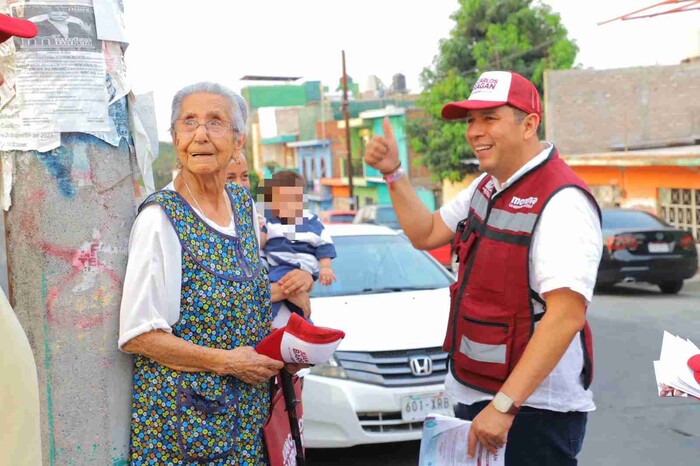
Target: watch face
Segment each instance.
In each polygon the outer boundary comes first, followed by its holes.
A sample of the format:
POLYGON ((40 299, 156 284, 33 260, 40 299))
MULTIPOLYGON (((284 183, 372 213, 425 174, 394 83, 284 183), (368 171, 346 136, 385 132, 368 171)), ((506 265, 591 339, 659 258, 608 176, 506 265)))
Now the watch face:
POLYGON ((505 394, 498 392, 493 400, 494 407, 499 411, 503 413, 507 413, 513 405, 512 399, 511 401, 505 394))

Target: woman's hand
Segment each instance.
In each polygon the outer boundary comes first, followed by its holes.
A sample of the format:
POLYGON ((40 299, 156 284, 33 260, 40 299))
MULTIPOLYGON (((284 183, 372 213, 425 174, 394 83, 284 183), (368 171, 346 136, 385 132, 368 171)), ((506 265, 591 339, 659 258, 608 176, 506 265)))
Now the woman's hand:
POLYGON ((221 368, 217 373, 231 375, 239 379, 248 384, 255 385, 265 382, 273 376, 284 367, 284 363, 260 354, 255 351, 252 347, 247 346, 233 349, 234 350, 222 350, 221 368))
POLYGON ((278 281, 283 293, 287 297, 292 296, 300 292, 306 292, 310 291, 313 285, 313 278, 311 274, 305 271, 298 269, 296 269, 289 272, 278 281))

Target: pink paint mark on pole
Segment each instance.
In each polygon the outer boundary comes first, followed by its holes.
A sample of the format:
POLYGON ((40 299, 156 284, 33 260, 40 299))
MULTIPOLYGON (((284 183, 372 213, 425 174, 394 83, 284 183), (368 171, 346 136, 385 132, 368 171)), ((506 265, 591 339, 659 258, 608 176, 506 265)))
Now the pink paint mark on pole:
MULTIPOLYGON (((47 303, 47 317, 50 322, 55 323, 54 304, 56 300, 66 289, 71 280, 75 278, 80 272, 92 270, 105 274, 112 281, 110 292, 115 291, 116 287, 122 287, 122 281, 115 272, 100 261, 97 256, 100 249, 100 235, 98 234, 92 241, 78 250, 73 251, 56 247, 48 243, 42 244, 42 249, 46 254, 63 260, 71 265, 72 269, 58 284, 50 288, 47 303)), ((83 329, 93 328, 102 324, 111 316, 110 312, 88 317, 79 317, 75 323, 76 327, 83 329)), ((98 299, 102 292, 98 291, 98 299)))
MULTIPOLYGON (((68 274, 55 285, 47 289, 46 301, 47 321, 54 324, 58 323, 55 313, 55 305, 57 301, 65 292, 71 290, 68 284, 82 272, 104 274, 111 280, 110 293, 122 288, 122 279, 110 268, 99 260, 98 256, 101 246, 102 231, 95 231, 92 240, 78 249, 62 247, 37 238, 36 206, 41 204, 46 199, 46 191, 38 190, 29 195, 29 202, 24 205, 34 207, 25 209, 20 215, 20 223, 30 246, 39 247, 45 255, 56 258, 68 264, 71 268, 68 274)), ((79 316, 71 323, 76 327, 82 329, 89 329, 103 324, 112 315, 111 311, 93 316, 79 316)), ((103 299, 103 293, 98 290, 97 299, 103 299)))

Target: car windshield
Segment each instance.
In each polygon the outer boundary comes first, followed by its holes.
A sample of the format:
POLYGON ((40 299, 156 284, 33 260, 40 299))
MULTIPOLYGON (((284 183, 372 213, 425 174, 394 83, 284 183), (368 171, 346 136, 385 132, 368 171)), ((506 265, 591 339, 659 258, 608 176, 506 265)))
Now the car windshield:
POLYGON ((336 258, 331 262, 337 281, 330 286, 324 286, 319 283, 315 284, 311 294, 312 297, 323 297, 381 293, 422 289, 434 289, 448 287, 452 280, 451 276, 440 266, 431 260, 426 253, 415 249, 405 237, 398 235, 365 235, 361 236, 339 236, 333 238, 337 254, 336 258))
POLYGON ((624 210, 604 210, 602 213, 602 223, 603 229, 608 229, 612 230, 621 229, 649 229, 666 228, 670 226, 652 215, 642 211, 624 210))
POLYGON ((330 222, 333 223, 352 223, 353 220, 355 215, 353 214, 332 214, 330 217, 330 222))
POLYGON ((395 210, 391 207, 381 207, 377 209, 377 217, 376 222, 377 224, 386 226, 393 229, 399 229, 401 228, 397 218, 395 210))

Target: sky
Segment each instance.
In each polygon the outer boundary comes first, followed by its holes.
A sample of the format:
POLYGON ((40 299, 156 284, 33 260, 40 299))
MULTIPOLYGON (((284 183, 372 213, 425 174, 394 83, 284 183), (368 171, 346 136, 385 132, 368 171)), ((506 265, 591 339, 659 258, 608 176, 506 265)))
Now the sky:
MULTIPOLYGON (((448 16, 458 8, 458 0, 361 0, 340 2, 333 0, 209 0, 196 2, 181 0, 124 0, 125 20, 130 43, 126 53, 129 79, 136 94, 154 91, 159 137, 166 141, 169 123, 170 101, 176 91, 186 85, 203 80, 220 82, 237 91, 249 84, 239 79, 245 75, 299 76, 306 80, 319 80, 334 90, 342 73, 341 51, 345 49, 347 73, 363 88, 369 75, 376 75, 388 86, 396 73, 404 74, 409 90, 419 92, 419 74, 424 67, 431 65, 441 39, 447 38, 454 23, 448 16)), ((700 55, 700 10, 629 21, 620 21, 600 26, 596 24, 654 3, 660 0, 541 0, 561 16, 564 25, 579 47, 576 63, 586 68, 604 69, 626 67, 676 64, 689 55, 700 55)))

